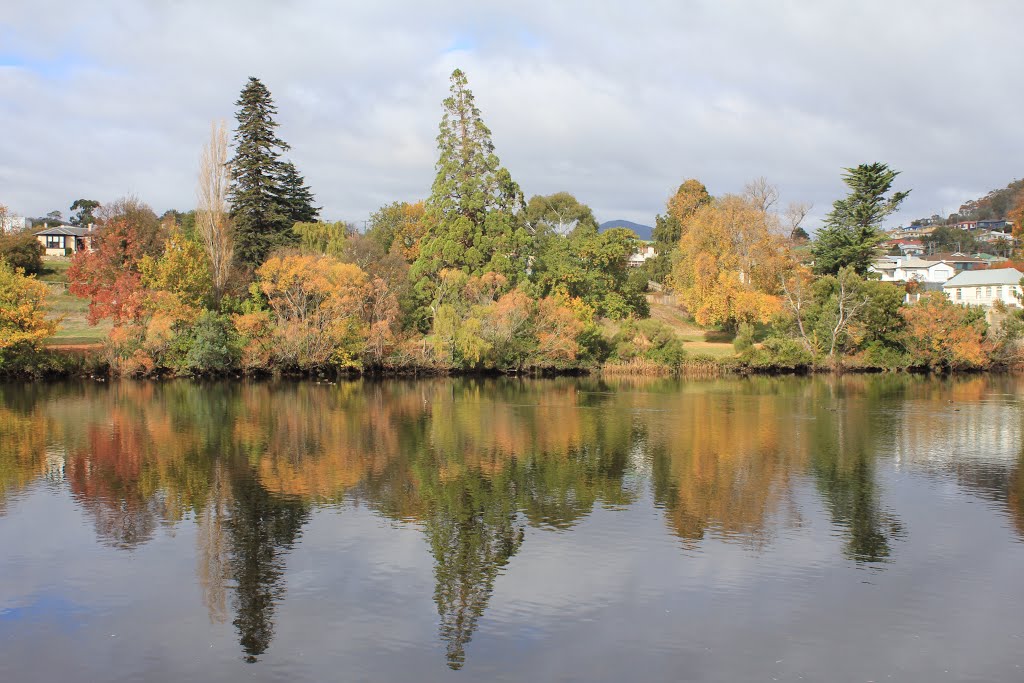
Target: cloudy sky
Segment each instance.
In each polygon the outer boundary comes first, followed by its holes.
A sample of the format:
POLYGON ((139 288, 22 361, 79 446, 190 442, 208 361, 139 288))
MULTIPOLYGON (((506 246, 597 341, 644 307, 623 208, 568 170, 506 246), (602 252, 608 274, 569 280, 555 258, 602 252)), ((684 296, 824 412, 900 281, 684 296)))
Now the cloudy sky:
POLYGON ((955 210, 961 203, 1023 175, 1024 139, 1019 125, 1024 108, 1019 27, 1024 26, 1024 4, 1017 0, 699 1, 564 2, 249 0, 0 0, 0 201, 19 213, 39 216, 82 197, 107 201, 132 192, 160 211, 192 208, 198 157, 212 119, 232 119, 238 92, 251 74, 264 80, 279 107, 280 136, 292 145, 290 156, 312 186, 326 218, 361 221, 385 202, 426 197, 434 173, 436 129, 451 70, 465 70, 501 158, 528 195, 566 190, 592 206, 600 220, 623 218, 650 223, 683 178, 698 177, 714 195, 737 191, 750 179, 763 175, 779 186, 783 201, 812 201, 819 218, 842 192, 841 167, 882 160, 902 172, 898 187, 914 189, 898 221, 955 210))

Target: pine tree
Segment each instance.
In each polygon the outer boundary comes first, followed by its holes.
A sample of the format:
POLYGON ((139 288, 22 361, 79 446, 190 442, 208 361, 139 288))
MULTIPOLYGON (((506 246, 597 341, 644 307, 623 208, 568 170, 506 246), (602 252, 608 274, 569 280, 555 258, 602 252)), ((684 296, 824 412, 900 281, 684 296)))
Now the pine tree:
POLYGON ((420 253, 412 273, 422 294, 427 295, 431 278, 445 268, 459 269, 474 276, 493 270, 505 275, 512 284, 526 276, 530 235, 525 222, 525 204, 522 192, 495 154, 490 131, 483 122, 463 72, 457 69, 451 75, 451 94, 443 102, 444 110, 437 139, 439 151, 437 173, 427 205, 428 232, 423 239, 420 253))
POLYGON ((285 208, 285 212, 292 224, 299 222, 308 223, 316 221, 319 215, 319 207, 314 206, 315 199, 311 190, 292 162, 287 161, 282 164, 280 177, 281 185, 281 192, 280 201, 285 208))
POLYGON ((873 261, 877 247, 884 238, 881 225, 885 218, 895 212, 908 195, 910 191, 896 192, 886 198, 899 171, 890 170, 886 164, 878 162, 845 169, 843 180, 850 189, 850 193, 843 199, 834 202, 832 211, 827 215, 824 226, 819 232, 812 248, 816 273, 836 275, 843 267, 851 267, 862 276, 873 261))
POLYGON ((294 209, 308 198, 305 208, 311 209, 311 195, 293 166, 280 160, 281 153, 291 148, 274 132, 278 125, 273 117, 277 112, 269 91, 259 79, 251 77, 235 105, 239 107, 236 117, 238 124, 234 137, 236 146, 234 158, 229 161, 232 181, 229 197, 236 234, 236 254, 243 264, 255 267, 262 263, 273 248, 296 243, 297 239, 291 228, 295 221, 294 209))

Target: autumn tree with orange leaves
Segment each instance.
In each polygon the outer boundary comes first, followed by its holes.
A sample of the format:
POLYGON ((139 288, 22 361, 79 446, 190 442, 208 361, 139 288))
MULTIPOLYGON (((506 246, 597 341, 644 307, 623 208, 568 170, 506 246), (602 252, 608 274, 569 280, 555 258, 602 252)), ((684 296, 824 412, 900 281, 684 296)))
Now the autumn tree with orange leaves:
POLYGON ((103 207, 98 232, 93 238, 93 251, 80 251, 73 258, 68 272, 69 290, 73 295, 89 299, 88 319, 92 325, 103 319, 111 319, 118 322, 138 319, 144 311, 145 297, 141 284, 142 278, 140 264, 145 256, 157 257, 163 252, 165 231, 151 208, 134 198, 128 197, 103 207))
POLYGON ((932 293, 922 297, 917 304, 902 308, 902 314, 906 321, 904 344, 916 363, 933 370, 950 370, 983 369, 990 365, 989 348, 985 338, 986 326, 983 310, 957 305, 940 293, 932 293))

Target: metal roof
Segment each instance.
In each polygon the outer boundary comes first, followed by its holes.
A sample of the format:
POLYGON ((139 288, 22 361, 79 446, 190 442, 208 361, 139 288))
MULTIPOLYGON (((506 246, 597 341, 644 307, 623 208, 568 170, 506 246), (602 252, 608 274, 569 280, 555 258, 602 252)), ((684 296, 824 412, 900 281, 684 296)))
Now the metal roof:
POLYGON ((1005 268, 1001 269, 963 271, 946 282, 944 288, 954 287, 989 285, 1018 285, 1024 276, 1021 272, 1013 268, 1005 268))
POLYGON ((89 234, 89 228, 66 225, 61 225, 53 227, 47 228, 41 231, 33 233, 38 236, 58 235, 73 236, 85 236, 89 234))

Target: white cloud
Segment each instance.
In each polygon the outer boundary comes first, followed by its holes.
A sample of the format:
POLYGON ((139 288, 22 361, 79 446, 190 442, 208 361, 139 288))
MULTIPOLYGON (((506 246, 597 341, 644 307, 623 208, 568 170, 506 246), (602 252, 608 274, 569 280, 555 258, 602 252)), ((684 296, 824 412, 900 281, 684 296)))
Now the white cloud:
POLYGON ((465 69, 502 158, 528 194, 568 190, 593 206, 598 216, 651 222, 671 191, 684 177, 699 176, 715 194, 739 190, 749 178, 764 175, 779 184, 785 200, 812 200, 819 216, 842 191, 840 168, 879 159, 902 171, 900 186, 914 188, 901 219, 955 210, 960 202, 1018 177, 1023 144, 1016 127, 1024 95, 1015 85, 1014 30, 1024 22, 1024 6, 1014 2, 813 2, 483 3, 338 3, 321 0, 98 2, 7 0, 0 24, 0 196, 17 211, 39 215, 83 196, 107 201, 131 190, 160 210, 192 205, 197 154, 212 118, 232 118, 236 96, 250 74, 264 79, 279 106, 280 135, 294 147, 290 155, 312 185, 326 217, 359 220, 387 201, 425 197, 432 181, 436 127, 451 68, 465 69))

